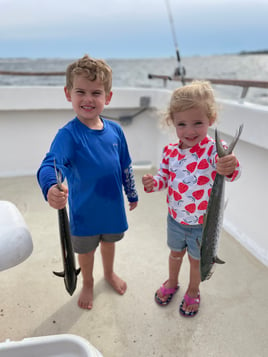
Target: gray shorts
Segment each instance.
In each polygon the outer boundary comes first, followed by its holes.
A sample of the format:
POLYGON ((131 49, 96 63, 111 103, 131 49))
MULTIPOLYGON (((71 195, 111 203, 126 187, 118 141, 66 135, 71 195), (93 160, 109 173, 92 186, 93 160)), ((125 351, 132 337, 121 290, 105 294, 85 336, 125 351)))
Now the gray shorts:
POLYGON ((106 242, 112 243, 118 241, 122 239, 124 235, 124 231, 123 233, 109 234, 102 234, 91 236, 72 236, 71 238, 74 252, 80 254, 85 254, 90 252, 96 249, 101 241, 106 242))
POLYGON ((200 260, 200 249, 202 237, 202 225, 187 225, 181 224, 176 221, 168 214, 167 223, 167 243, 170 249, 174 251, 180 252, 187 248, 188 253, 193 259, 200 260))

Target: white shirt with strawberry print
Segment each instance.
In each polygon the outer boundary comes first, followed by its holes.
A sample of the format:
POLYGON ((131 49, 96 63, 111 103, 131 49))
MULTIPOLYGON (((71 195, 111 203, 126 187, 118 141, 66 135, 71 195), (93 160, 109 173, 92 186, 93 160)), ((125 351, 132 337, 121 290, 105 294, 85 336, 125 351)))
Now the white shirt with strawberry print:
MULTIPOLYGON (((157 175, 154 176, 154 187, 151 192, 159 191, 168 188, 167 196, 168 210, 170 215, 179 223, 189 225, 203 224, 203 216, 206 211, 210 194, 216 174, 216 160, 217 156, 215 140, 208 136, 198 144, 189 149, 181 149, 180 144, 170 144, 165 147, 162 154, 162 160, 157 175)), ((226 178, 227 181, 233 181, 240 176, 241 170, 238 162, 237 166, 232 176, 226 178)))

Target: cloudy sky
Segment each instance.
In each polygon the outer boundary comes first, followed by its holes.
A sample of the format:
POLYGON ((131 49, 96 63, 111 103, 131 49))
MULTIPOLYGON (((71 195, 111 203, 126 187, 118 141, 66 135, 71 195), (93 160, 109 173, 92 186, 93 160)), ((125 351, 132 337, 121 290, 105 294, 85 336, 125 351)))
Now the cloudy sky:
POLYGON ((94 57, 113 58, 136 58, 167 57, 175 55, 175 48, 166 3, 168 1, 171 8, 176 37, 181 56, 205 55, 229 53, 234 53, 244 50, 259 50, 268 49, 268 0, 97 0, 48 0, 44 1, 32 0, 0 0, 0 57, 28 57, 35 58, 50 57, 72 58, 81 56, 88 53, 94 57))

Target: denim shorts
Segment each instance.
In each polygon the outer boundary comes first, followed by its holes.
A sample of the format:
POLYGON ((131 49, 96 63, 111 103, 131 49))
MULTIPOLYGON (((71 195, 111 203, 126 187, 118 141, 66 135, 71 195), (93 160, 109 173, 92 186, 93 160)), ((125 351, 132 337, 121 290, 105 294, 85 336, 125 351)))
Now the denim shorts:
POLYGON ((193 259, 200 260, 200 250, 202 235, 202 225, 187 225, 181 224, 176 221, 168 214, 167 223, 167 243, 170 249, 174 251, 180 252, 187 248, 188 253, 193 259))
POLYGON ((122 239, 124 235, 124 231, 123 233, 107 234, 102 234, 91 236, 72 236, 71 238, 74 252, 80 254, 85 254, 90 252, 96 249, 101 241, 106 242, 112 243, 118 241, 122 239))

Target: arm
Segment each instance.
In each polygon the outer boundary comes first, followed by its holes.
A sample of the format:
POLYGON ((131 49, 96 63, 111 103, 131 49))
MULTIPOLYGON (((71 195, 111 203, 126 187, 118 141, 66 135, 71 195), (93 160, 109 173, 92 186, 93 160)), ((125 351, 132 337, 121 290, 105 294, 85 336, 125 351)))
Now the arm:
POLYGON ((66 185, 63 185, 63 191, 61 192, 57 187, 57 180, 54 163, 56 162, 57 169, 61 174, 62 180, 63 182, 65 177, 64 173, 67 169, 68 163, 68 158, 73 150, 73 146, 72 142, 71 137, 65 130, 60 130, 54 139, 51 145, 50 150, 46 155, 39 168, 37 174, 37 179, 42 191, 44 197, 48 202, 50 206, 57 209, 61 209, 66 205, 68 197, 68 189, 66 185))
POLYGON ((138 195, 135 187, 135 183, 133 170, 131 165, 129 165, 123 172, 122 178, 124 189, 128 199, 129 203, 130 210, 132 210, 137 207, 138 201, 138 195))
POLYGON ((167 155, 168 151, 168 146, 166 146, 163 151, 161 163, 157 175, 154 176, 150 174, 143 175, 142 182, 143 183, 145 192, 151 192, 160 191, 168 187, 168 181, 170 173, 169 168, 169 156, 167 155))

